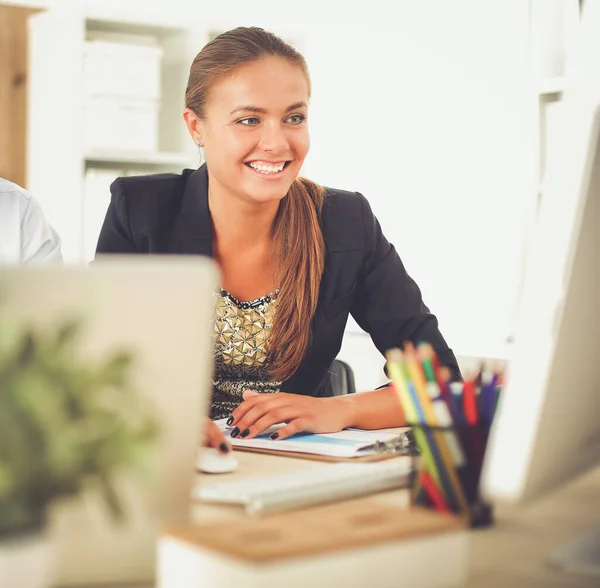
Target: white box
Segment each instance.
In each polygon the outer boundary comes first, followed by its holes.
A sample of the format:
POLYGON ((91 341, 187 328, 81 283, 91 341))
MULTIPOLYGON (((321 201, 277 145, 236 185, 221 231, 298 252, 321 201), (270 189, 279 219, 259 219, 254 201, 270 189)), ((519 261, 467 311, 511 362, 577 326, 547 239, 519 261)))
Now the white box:
POLYGON ((156 101, 160 99, 161 93, 161 64, 162 52, 161 48, 155 45, 149 45, 96 40, 86 42, 83 62, 84 76, 84 90, 86 98, 105 97, 124 97, 140 100, 156 101))
POLYGON ((87 153, 96 150, 132 151, 154 153, 158 151, 158 124, 159 104, 155 102, 148 102, 100 99, 93 99, 86 106, 84 116, 84 148, 87 153))

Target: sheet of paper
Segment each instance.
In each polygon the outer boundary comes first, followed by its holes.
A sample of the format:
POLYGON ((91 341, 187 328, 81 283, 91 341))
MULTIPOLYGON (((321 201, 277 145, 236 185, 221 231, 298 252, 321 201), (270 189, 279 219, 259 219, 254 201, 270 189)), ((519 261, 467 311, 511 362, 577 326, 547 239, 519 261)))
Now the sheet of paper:
POLYGON ((225 418, 215 422, 225 434, 231 444, 235 447, 246 447, 313 454, 333 457, 346 458, 367 455, 375 452, 370 450, 359 451, 360 448, 371 445, 378 441, 387 442, 398 435, 394 433, 375 431, 366 431, 354 429, 347 429, 337 433, 323 434, 301 433, 284 440, 271 440, 269 437, 271 433, 284 426, 283 424, 273 426, 257 437, 249 440, 230 437, 230 431, 234 428, 227 426, 225 418))

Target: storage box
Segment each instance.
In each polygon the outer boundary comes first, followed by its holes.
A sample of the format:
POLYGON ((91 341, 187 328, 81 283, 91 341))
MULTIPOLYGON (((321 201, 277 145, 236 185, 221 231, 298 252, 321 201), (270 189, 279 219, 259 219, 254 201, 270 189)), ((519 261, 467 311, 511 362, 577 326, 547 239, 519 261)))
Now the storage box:
POLYGON ((86 105, 84 117, 84 147, 87 153, 96 150, 104 150, 148 152, 158 152, 158 127, 159 103, 153 102, 122 100, 94 99, 86 105))
POLYGON ((86 42, 83 61, 84 75, 84 92, 86 98, 109 97, 123 97, 138 100, 156 101, 160 99, 161 93, 161 67, 162 49, 157 45, 126 43, 121 43, 110 41, 94 40, 86 42))

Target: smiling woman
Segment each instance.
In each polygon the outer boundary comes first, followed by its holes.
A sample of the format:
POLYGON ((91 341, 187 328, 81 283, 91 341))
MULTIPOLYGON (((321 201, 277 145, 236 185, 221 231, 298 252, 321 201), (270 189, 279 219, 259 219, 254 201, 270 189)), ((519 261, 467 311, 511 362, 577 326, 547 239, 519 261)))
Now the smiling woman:
MULTIPOLYGON (((228 417, 234 436, 253 437, 275 423, 288 423, 277 432, 281 439, 300 431, 331 432, 347 427, 378 428, 401 425, 405 420, 393 389, 386 388, 365 394, 331 397, 330 367, 340 348, 345 326, 350 313, 382 353, 407 341, 431 343, 441 361, 460 379, 455 357, 438 330, 437 321, 422 300, 420 289, 407 273, 395 249, 384 237, 366 199, 361 194, 325 188, 298 175, 309 149, 308 112, 311 87, 306 61, 296 50, 271 33, 255 27, 241 28, 221 34, 204 47, 192 64, 185 96, 184 120, 194 142, 205 151, 206 163, 197 170, 186 170, 180 175, 163 175, 116 179, 111 188, 112 199, 98 243, 97 253, 198 254, 213 256, 221 267, 221 289, 215 293, 214 372, 211 417, 228 417)), ((207 442, 215 447, 226 443, 215 427, 209 427, 207 442)))
POLYGON ((250 46, 247 56, 231 47, 231 54, 224 57, 236 68, 228 75, 223 71, 223 50, 217 38, 199 54, 192 65, 186 96, 185 120, 192 136, 205 150, 212 190, 217 189, 218 193, 258 202, 272 201, 278 204, 298 174, 308 152, 310 144, 307 122, 307 106, 310 95, 310 85, 306 65, 300 55, 281 42, 287 56, 267 55, 257 58, 250 46))

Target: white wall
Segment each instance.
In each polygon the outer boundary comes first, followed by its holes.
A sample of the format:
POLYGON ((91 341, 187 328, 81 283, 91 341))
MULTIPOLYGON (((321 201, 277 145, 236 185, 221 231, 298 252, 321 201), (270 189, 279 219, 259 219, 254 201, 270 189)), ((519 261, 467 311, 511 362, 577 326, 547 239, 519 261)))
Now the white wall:
POLYGON ((408 269, 420 285, 427 303, 439 318, 442 331, 459 354, 502 355, 504 338, 509 334, 520 261, 523 217, 532 188, 533 135, 527 43, 527 13, 524 1, 507 1, 500 3, 459 1, 443 3, 399 3, 399 17, 388 23, 327 27, 313 28, 307 53, 314 84, 314 99, 311 116, 313 146, 308 165, 314 177, 328 185, 360 191, 370 200, 388 238, 394 243, 408 269))
MULTIPOLYGON (((307 2, 283 8, 280 2, 263 2, 252 8, 243 1, 215 2, 180 0, 145 2, 134 0, 39 0, 41 5, 85 5, 90 11, 114 15, 127 20, 142 20, 198 27, 228 28, 239 25, 260 25, 282 35, 299 38, 310 67, 314 90, 310 117, 312 148, 306 167, 309 176, 330 186, 361 191, 370 200, 388 238, 394 243, 408 269, 420 285, 427 303, 439 318, 442 331, 455 351, 462 355, 504 356, 504 338, 510 333, 523 239, 524 216, 529 207, 533 184, 535 143, 528 42, 528 2, 523 0, 432 0, 423 3, 412 0, 356 2, 307 2)), ((358 334, 345 341, 343 356, 366 362, 368 342, 358 334)))

